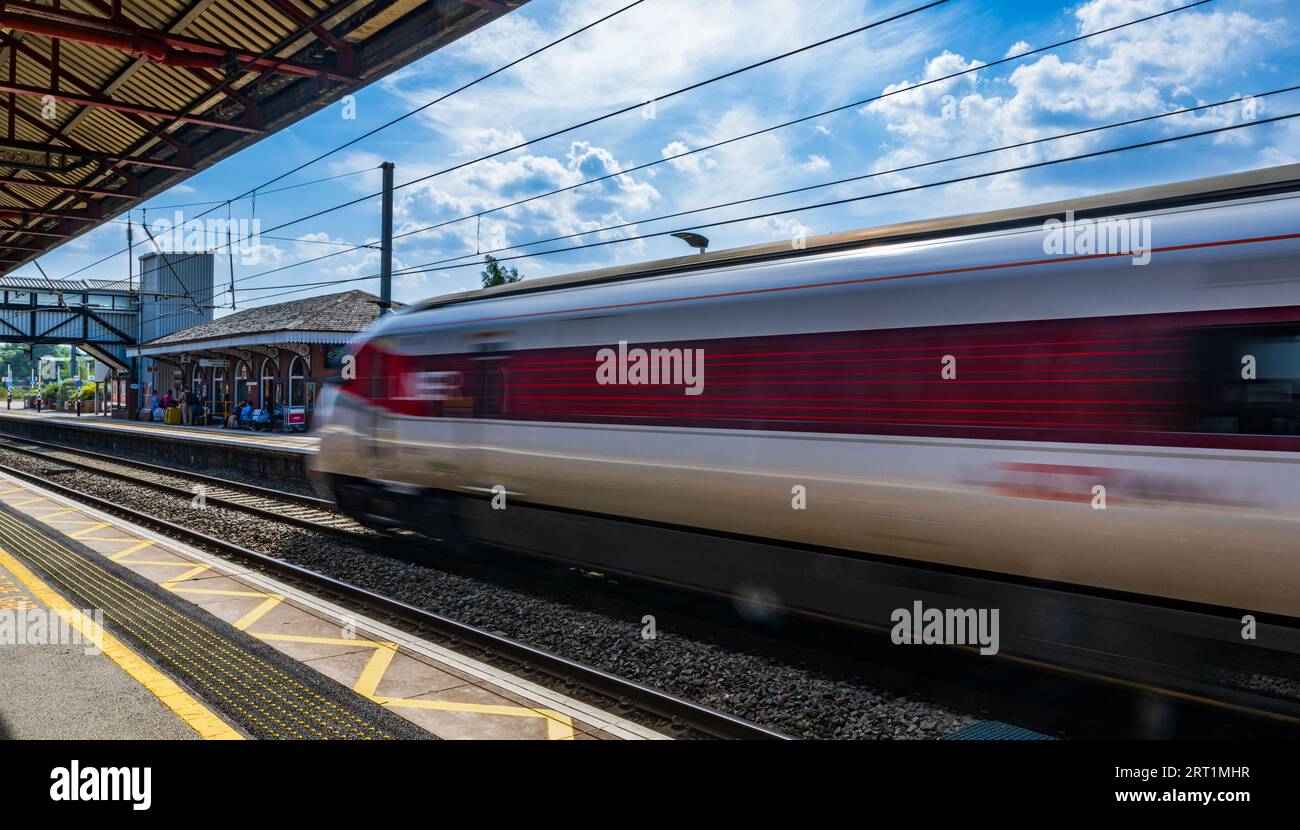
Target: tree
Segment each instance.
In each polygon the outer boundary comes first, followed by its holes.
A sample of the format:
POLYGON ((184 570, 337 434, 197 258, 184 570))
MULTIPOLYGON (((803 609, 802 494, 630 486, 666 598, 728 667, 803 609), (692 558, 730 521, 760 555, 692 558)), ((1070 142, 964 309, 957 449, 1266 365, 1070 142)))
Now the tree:
POLYGON ((490 255, 485 255, 485 269, 481 273, 483 288, 490 288, 496 286, 520 282, 523 278, 515 267, 503 267, 499 264, 498 260, 490 255))
POLYGON ((40 344, 33 347, 25 344, 0 343, 0 375, 3 375, 6 364, 11 368, 15 382, 25 384, 30 377, 34 358, 38 363, 41 356, 52 355, 58 357, 68 357, 70 352, 69 346, 40 344))

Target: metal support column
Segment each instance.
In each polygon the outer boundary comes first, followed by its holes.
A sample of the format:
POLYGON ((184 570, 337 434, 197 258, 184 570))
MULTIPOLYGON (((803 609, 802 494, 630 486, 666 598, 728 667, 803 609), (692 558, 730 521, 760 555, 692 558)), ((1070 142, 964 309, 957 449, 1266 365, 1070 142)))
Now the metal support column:
POLYGON ((388 313, 391 307, 392 241, 393 208, 392 210, 394 163, 385 161, 381 166, 383 173, 382 222, 380 303, 380 315, 388 313))

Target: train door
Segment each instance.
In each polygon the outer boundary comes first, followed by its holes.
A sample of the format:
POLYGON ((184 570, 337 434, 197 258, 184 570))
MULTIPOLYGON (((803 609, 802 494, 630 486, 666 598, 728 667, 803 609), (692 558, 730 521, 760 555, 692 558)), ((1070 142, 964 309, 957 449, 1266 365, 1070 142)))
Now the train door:
POLYGON ((356 417, 356 455, 367 467, 373 480, 388 480, 392 478, 396 434, 393 419, 382 402, 391 397, 394 379, 390 376, 395 370, 395 363, 384 356, 399 346, 398 337, 382 337, 371 342, 372 348, 364 350, 358 359, 365 364, 357 367, 358 375, 370 386, 364 393, 369 402, 360 408, 356 417))
POLYGON ((473 493, 490 496, 498 485, 507 486, 501 479, 503 473, 501 457, 501 430, 499 424, 506 416, 508 401, 508 366, 509 344, 494 334, 489 340, 480 335, 466 339, 466 350, 469 358, 463 387, 469 398, 466 415, 461 421, 457 444, 461 457, 459 464, 463 478, 463 487, 473 493))

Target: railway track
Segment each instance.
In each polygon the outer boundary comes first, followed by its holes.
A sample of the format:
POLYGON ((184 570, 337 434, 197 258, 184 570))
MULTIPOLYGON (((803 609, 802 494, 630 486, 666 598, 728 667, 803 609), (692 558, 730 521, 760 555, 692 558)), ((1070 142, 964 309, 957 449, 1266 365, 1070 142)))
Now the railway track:
MULTIPOLYGON (((1029 712, 1037 705, 1006 689, 1022 686, 1059 689, 1054 699, 1081 702, 1088 694, 1056 672, 1048 679, 1028 666, 1005 666, 1000 678, 975 695, 967 684, 953 682, 954 674, 983 673, 988 663, 913 651, 917 659, 900 661, 896 650, 865 647, 859 632, 848 632, 793 620, 783 623, 782 637, 770 637, 740 628, 727 619, 728 609, 701 610, 711 602, 700 597, 672 600, 657 586, 625 584, 611 585, 573 568, 554 569, 539 577, 521 565, 502 564, 491 557, 449 557, 421 545, 418 557, 413 543, 424 540, 418 534, 377 532, 360 526, 338 513, 324 500, 45 442, 0 438, 0 447, 33 458, 190 499, 194 484, 203 484, 209 502, 265 519, 329 535, 383 556, 442 567, 483 580, 547 594, 622 618, 647 607, 664 608, 675 602, 674 622, 701 637, 804 665, 818 665, 849 676, 864 677, 902 694, 916 694, 970 711, 992 708, 994 717, 1022 714, 1027 722, 1056 723, 1052 711, 1029 712), (983 700, 991 687, 994 704, 983 700), (961 661, 966 668, 954 670, 954 661, 961 661), (852 653, 858 657, 845 660, 840 656, 852 653)), ((4 470, 163 530, 211 546, 236 557, 275 562, 293 574, 302 569, 183 526, 68 488, 41 476, 0 466, 4 470)), ((1105 718, 1122 720, 1132 698, 1162 698, 1158 689, 1129 687, 1107 689, 1097 697, 1115 712, 1095 720, 1090 712, 1068 729, 1047 729, 1066 733, 1124 735, 1106 729, 1105 718)), ((508 654, 510 647, 482 646, 496 653, 508 654)), ((428 624, 397 612, 399 617, 423 626, 428 624)), ((316 574, 333 590, 334 578, 316 574)), ((373 593, 356 587, 365 603, 373 593)), ((473 638, 447 634, 473 643, 473 638)))
POLYGON ((47 442, 4 436, 0 438, 0 448, 51 461, 72 468, 131 482, 184 498, 200 496, 206 501, 263 518, 323 532, 358 542, 373 542, 375 535, 358 523, 338 512, 330 501, 320 498, 178 469, 47 442))
MULTIPOLYGON (((0 463, 1 472, 162 533, 278 575, 316 592, 341 598, 363 610, 393 618, 415 628, 430 631, 453 642, 464 643, 490 656, 517 664, 522 670, 540 672, 567 688, 579 687, 624 707, 638 709, 653 717, 668 719, 676 726, 718 739, 785 740, 789 737, 779 732, 475 626, 412 605, 188 527, 64 485, 47 477, 0 463)), ((87 465, 80 465, 99 475, 118 475, 87 465)), ((252 507, 245 505, 235 509, 264 510, 262 506, 252 507)), ((5 443, 2 448, 24 452, 5 443)), ((157 483, 136 482, 153 488, 157 483)))

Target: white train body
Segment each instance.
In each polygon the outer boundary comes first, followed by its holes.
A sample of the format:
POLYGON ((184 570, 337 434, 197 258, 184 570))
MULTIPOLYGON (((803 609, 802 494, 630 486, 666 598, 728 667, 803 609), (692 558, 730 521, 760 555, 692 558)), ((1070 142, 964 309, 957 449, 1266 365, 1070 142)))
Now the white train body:
POLYGON ((355 512, 397 523, 455 521, 472 536, 600 567, 731 594, 757 593, 810 613, 855 617, 842 566, 862 558, 1128 593, 1295 618, 1300 611, 1300 201, 1284 192, 1108 214, 1150 234, 1149 253, 1056 249, 1040 219, 990 230, 898 238, 737 263, 710 261, 686 270, 477 294, 388 316, 355 343, 358 377, 343 384, 327 416, 315 474, 355 512), (545 523, 510 529, 513 509, 574 529, 580 517, 717 540, 718 551, 742 539, 785 551, 780 557, 711 563, 708 543, 685 556, 662 538, 621 561, 615 535, 549 535, 545 523))

